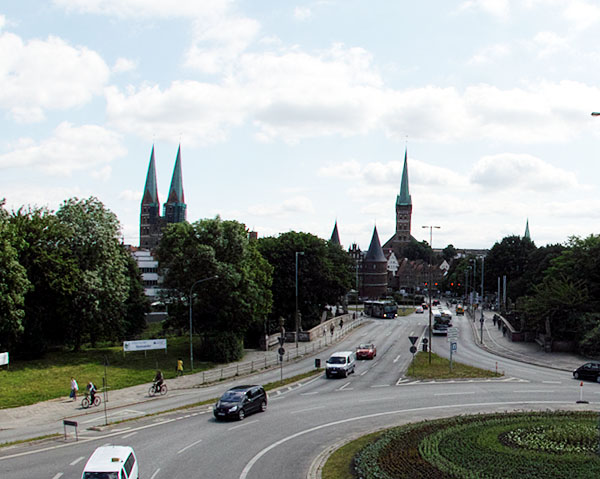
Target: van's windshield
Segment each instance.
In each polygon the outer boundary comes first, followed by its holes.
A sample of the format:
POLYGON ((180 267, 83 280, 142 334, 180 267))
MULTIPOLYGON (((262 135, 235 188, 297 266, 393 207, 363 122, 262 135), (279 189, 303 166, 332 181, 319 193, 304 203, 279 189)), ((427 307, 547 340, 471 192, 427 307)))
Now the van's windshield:
POLYGON ((83 479, 119 479, 118 474, 118 472, 84 472, 83 479))
POLYGON ((333 364, 345 364, 346 362, 346 361, 345 357, 342 357, 334 356, 329 358, 328 363, 333 364))

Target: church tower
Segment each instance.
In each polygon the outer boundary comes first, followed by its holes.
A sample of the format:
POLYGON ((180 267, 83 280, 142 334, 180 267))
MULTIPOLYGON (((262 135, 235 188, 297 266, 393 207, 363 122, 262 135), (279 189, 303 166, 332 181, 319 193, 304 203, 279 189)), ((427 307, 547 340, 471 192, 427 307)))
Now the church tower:
POLYGON ((161 232, 160 206, 158 196, 155 164, 154 147, 153 145, 148 169, 145 186, 141 204, 140 227, 140 247, 147 249, 154 249, 158 244, 161 232))
POLYGON ((335 224, 330 240, 331 243, 336 245, 341 246, 338 230, 337 224, 337 220, 335 223, 335 224))
POLYGON ((164 205, 164 216, 167 224, 183 222, 186 220, 186 207, 182 181, 181 158, 180 147, 179 145, 177 154, 167 201, 164 205))
POLYGON ((408 169, 407 162, 407 151, 405 148, 405 153, 404 162, 399 195, 397 195, 396 204, 396 229, 395 234, 382 246, 387 250, 392 249, 397 257, 401 256, 400 252, 403 246, 411 241, 412 200, 409 191, 408 169))
POLYGON ((387 260, 381 246, 376 226, 374 228, 371 242, 362 264, 362 284, 360 290, 360 296, 371 298, 379 298, 383 296, 387 293, 387 260))

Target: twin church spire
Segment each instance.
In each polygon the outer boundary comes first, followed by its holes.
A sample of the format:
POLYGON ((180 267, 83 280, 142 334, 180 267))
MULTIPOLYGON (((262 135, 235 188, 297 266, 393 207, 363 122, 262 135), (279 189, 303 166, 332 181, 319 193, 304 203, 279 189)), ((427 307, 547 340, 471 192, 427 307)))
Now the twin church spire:
POLYGON ((164 227, 168 224, 186 221, 186 207, 183 187, 180 145, 178 149, 167 201, 164 205, 164 215, 160 216, 160 205, 158 195, 154 147, 153 145, 141 204, 140 227, 140 247, 152 250, 158 245, 164 227))

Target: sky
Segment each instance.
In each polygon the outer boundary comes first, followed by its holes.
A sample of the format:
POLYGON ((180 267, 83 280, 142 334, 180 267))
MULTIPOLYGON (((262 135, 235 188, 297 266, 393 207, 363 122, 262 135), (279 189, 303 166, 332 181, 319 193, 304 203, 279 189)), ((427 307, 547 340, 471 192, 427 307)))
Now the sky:
POLYGON ((9 211, 24 206, 46 206, 55 211, 66 198, 95 196, 120 218, 124 243, 138 245, 140 204, 151 151, 154 144, 160 203, 166 201, 177 151, 180 144, 188 222, 217 216, 240 221, 263 237, 301 230, 329 240, 336 220, 342 245, 367 249, 376 224, 382 244, 394 234, 396 196, 399 192, 405 149, 408 153, 408 174, 413 206, 412 236, 429 242, 430 226, 441 226, 433 232, 433 247, 488 248, 508 235, 524 235, 526 221, 537 246, 566 242, 570 236, 597 234, 600 217, 600 119, 590 115, 600 108, 600 2, 580 0, 434 0, 417 2, 373 0, 322 0, 293 2, 272 0, 22 0, 0 2, 0 195, 9 211))

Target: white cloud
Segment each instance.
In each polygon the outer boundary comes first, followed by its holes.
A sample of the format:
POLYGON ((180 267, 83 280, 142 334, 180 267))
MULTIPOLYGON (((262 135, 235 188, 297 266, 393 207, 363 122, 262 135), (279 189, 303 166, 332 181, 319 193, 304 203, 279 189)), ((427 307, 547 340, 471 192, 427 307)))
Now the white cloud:
POLYGON ((576 0, 569 0, 566 4, 564 15, 567 20, 578 30, 585 30, 596 24, 600 21, 600 6, 586 1, 576 0))
POLYGON ((495 62, 500 59, 502 59, 511 54, 511 48, 506 44, 495 44, 481 49, 475 53, 471 59, 469 59, 468 64, 487 64, 495 62))
POLYGON ((508 19, 510 12, 510 0, 467 0, 461 4, 459 8, 463 10, 481 10, 495 17, 502 19, 508 19))
POLYGON ((140 202, 142 198, 142 191, 124 190, 119 193, 118 198, 125 201, 130 202, 140 202))
POLYGON ((252 205, 248 207, 248 212, 253 215, 258 216, 284 216, 286 217, 293 214, 303 213, 308 214, 314 213, 314 206, 312 202, 309 198, 302 196, 297 196, 276 204, 264 204, 252 205))
POLYGON ((492 189, 511 189, 543 192, 556 191, 561 191, 567 188, 576 188, 578 183, 574 173, 553 166, 532 155, 522 154, 498 154, 484 157, 475 164, 470 176, 472 182, 482 187, 492 189))
POLYGON ((126 58, 121 57, 117 59, 117 60, 111 70, 115 73, 119 73, 128 72, 137 69, 137 62, 131 60, 126 58))
POLYGON ((295 7, 294 10, 294 18, 295 18, 300 21, 303 21, 311 17, 312 13, 310 8, 308 7, 295 7))
POLYGON ((22 122, 34 122, 43 120, 45 110, 62 110, 82 105, 90 101, 93 96, 102 92, 102 88, 109 78, 109 68, 98 54, 84 47, 72 47, 58 37, 49 37, 46 41, 35 39, 25 43, 16 35, 3 32, 0 36, 0 108, 8 110, 15 119, 22 122))
POLYGON ((120 136, 110 130, 94 125, 85 125, 76 127, 64 121, 56 128, 52 137, 38 142, 30 139, 20 139, 14 146, 11 152, 0 155, 0 169, 11 168, 40 168, 52 175, 69 175, 76 171, 91 171, 96 175, 101 172, 100 177, 110 174, 110 170, 104 170, 112 160, 125 156, 127 150, 122 146, 120 136))

